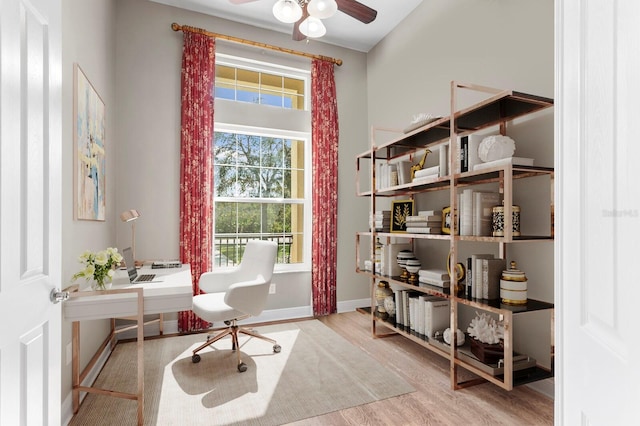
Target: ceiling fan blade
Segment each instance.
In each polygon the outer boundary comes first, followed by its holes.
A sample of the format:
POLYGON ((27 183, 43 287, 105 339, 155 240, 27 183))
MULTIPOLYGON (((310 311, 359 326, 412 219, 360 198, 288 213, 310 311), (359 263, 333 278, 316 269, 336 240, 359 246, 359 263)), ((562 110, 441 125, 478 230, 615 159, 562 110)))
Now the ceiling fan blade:
POLYGON ((293 40, 297 41, 301 41, 307 38, 300 30, 299 28, 301 23, 309 16, 307 9, 306 2, 303 7, 303 13, 301 17, 298 21, 294 23, 292 37, 293 40))
POLYGON ((338 6, 338 10, 366 24, 374 21, 377 16, 377 11, 355 0, 335 0, 338 6))

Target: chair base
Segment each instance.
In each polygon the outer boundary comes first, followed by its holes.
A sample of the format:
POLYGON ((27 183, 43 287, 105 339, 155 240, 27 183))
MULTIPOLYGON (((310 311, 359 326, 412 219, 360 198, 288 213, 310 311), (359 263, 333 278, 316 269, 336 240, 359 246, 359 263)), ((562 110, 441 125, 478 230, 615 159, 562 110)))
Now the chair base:
POLYGON ((237 363, 238 372, 243 372, 247 370, 246 363, 242 362, 239 348, 238 337, 239 333, 258 338, 269 342, 273 344, 273 352, 278 354, 281 350, 281 346, 277 344, 277 341, 245 328, 239 327, 237 324, 237 320, 233 320, 229 322, 229 327, 213 337, 209 336, 207 337, 207 341, 194 350, 193 349, 192 362, 197 363, 202 359, 198 353, 198 352, 225 337, 231 334, 232 342, 232 350, 236 351, 238 364, 237 363))

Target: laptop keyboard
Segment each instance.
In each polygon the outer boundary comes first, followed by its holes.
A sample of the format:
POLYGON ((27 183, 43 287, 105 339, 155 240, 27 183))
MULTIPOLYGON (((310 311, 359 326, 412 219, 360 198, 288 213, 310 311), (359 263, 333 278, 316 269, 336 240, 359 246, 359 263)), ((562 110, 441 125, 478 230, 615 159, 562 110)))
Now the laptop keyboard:
POLYGON ((155 274, 144 274, 142 275, 141 275, 134 281, 139 282, 146 282, 154 280, 155 274))

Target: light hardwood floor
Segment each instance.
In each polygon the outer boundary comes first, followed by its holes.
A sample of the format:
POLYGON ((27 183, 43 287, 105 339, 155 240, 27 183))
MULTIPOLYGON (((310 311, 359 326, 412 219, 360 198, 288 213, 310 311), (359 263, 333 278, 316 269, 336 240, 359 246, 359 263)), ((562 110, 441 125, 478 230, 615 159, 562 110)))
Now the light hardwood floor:
POLYGON ((449 379, 449 362, 415 343, 399 335, 383 338, 373 338, 371 334, 370 316, 356 312, 349 312, 322 317, 318 319, 378 361, 386 368, 392 369, 414 387, 417 391, 397 397, 339 411, 293 423, 298 426, 321 425, 507 425, 553 425, 553 400, 525 386, 518 387, 511 391, 505 391, 492 384, 487 383, 456 391, 451 390, 449 379))

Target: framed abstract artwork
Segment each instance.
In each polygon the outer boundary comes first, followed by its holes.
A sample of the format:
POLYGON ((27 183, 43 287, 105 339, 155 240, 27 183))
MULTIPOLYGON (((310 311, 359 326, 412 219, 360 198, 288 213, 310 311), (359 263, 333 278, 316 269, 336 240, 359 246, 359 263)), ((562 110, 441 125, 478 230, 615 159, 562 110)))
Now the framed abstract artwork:
POLYGON ((74 65, 74 124, 73 128, 74 138, 74 219, 83 220, 105 221, 106 201, 105 197, 106 193, 105 123, 105 104, 78 64, 74 65))

